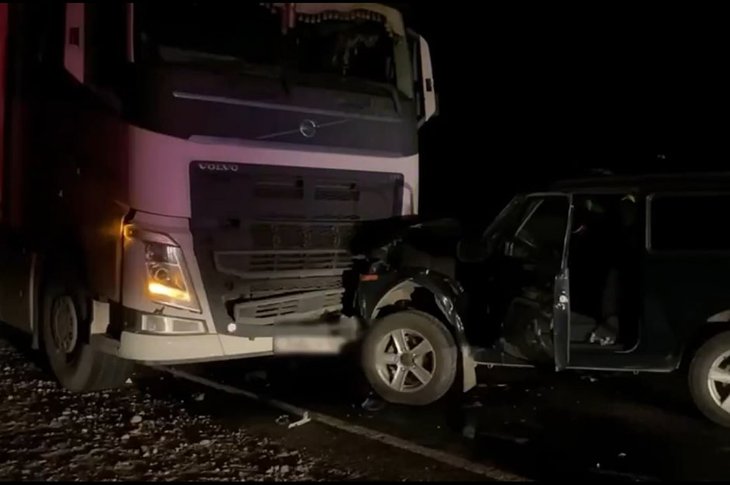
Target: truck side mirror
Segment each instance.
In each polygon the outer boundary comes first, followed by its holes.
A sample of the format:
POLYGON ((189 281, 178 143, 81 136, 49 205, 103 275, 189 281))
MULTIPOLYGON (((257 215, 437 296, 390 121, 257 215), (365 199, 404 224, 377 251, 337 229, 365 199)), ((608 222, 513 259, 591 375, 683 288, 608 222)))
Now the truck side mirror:
POLYGON ((480 263, 485 261, 488 254, 488 250, 484 243, 481 239, 467 238, 459 241, 457 245, 457 258, 460 262, 469 263, 480 263))
POLYGON ((415 94, 417 102, 418 124, 419 127, 431 118, 437 115, 438 107, 437 97, 434 80, 429 46, 425 39, 417 33, 409 29, 407 32, 410 53, 412 57, 412 66, 415 88, 415 94))

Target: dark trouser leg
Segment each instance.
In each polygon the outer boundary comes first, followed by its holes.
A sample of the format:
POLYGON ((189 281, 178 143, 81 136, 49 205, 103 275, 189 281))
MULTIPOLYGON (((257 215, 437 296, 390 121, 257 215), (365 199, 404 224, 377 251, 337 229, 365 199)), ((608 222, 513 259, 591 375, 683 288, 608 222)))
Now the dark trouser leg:
POLYGON ((611 269, 607 276, 602 297, 602 319, 594 331, 592 341, 596 341, 602 344, 606 345, 614 343, 618 334, 619 297, 620 288, 619 285, 619 272, 615 269, 611 269))

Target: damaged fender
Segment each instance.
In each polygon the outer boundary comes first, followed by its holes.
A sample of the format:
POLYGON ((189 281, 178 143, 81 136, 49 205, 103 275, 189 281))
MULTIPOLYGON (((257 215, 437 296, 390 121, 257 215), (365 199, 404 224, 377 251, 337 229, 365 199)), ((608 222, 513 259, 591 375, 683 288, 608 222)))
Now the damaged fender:
POLYGON ((413 293, 419 289, 429 292, 433 297, 436 304, 452 331, 460 350, 462 366, 463 386, 463 392, 468 391, 476 386, 476 363, 472 355, 471 348, 467 340, 460 311, 463 291, 460 285, 442 274, 425 269, 415 269, 410 271, 402 270, 394 275, 384 275, 376 282, 362 284, 358 293, 358 305, 361 315, 368 324, 377 318, 383 309, 400 301, 412 301, 413 293))

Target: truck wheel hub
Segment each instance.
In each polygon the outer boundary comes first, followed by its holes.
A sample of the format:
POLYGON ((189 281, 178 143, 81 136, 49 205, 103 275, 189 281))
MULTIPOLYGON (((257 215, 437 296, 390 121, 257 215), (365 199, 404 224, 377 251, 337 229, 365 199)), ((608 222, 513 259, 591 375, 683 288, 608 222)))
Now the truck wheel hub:
POLYGON ((53 307, 52 318, 52 335, 56 349, 60 352, 67 354, 71 353, 76 346, 78 338, 78 318, 73 300, 66 295, 55 300, 53 307))

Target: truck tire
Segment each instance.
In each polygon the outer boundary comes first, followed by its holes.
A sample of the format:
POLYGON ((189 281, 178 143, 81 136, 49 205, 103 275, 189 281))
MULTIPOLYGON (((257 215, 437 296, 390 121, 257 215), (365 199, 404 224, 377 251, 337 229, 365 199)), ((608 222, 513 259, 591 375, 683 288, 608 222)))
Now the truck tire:
POLYGON ((80 289, 77 279, 68 272, 67 276, 50 278, 44 286, 41 303, 41 335, 43 346, 51 368, 57 379, 64 388, 76 392, 88 392, 121 387, 133 371, 133 363, 95 350, 88 344, 90 323, 88 300, 80 289))
POLYGON ((697 351, 693 357, 689 369, 689 389, 694 402, 698 409, 708 418, 717 424, 726 427, 730 427, 730 332, 723 332, 707 340, 697 351))
POLYGON ((413 310, 407 310, 390 314, 374 322, 363 341, 361 362, 365 376, 375 392, 385 400, 392 403, 421 406, 433 403, 442 398, 453 386, 457 373, 458 353, 455 341, 449 330, 436 318, 424 312, 413 310))

